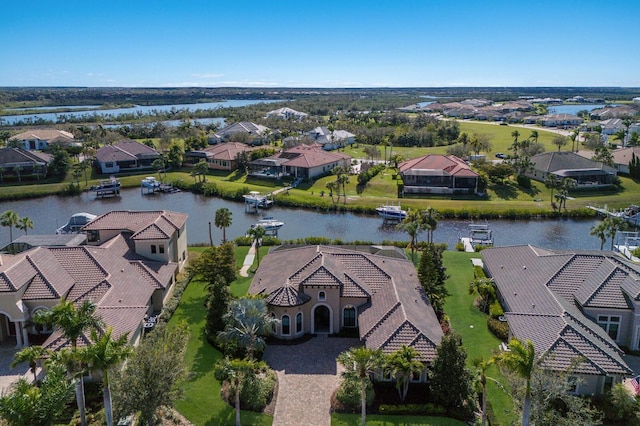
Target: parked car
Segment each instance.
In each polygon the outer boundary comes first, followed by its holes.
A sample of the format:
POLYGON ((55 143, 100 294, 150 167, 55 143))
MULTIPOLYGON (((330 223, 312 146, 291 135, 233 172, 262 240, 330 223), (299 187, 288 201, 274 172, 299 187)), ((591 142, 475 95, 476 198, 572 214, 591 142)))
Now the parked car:
POLYGON ((503 159, 506 158, 505 154, 500 152, 498 153, 496 153, 495 156, 497 158, 503 159))

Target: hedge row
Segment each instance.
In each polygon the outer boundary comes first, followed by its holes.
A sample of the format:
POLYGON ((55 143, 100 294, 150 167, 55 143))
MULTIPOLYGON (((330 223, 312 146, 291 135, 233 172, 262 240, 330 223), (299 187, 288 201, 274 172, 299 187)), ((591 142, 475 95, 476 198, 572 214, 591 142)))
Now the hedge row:
POLYGON ((399 405, 381 404, 378 410, 380 414, 397 415, 411 415, 434 416, 445 416, 447 412, 446 408, 436 404, 430 403, 425 404, 409 404, 399 405))

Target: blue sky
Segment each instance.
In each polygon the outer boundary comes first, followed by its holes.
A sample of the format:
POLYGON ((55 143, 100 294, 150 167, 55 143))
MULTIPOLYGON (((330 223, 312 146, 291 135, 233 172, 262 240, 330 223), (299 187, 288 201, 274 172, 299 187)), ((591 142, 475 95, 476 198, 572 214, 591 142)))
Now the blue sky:
POLYGON ((431 87, 454 86, 611 86, 640 87, 640 55, 637 51, 640 1, 548 0, 529 1, 415 0, 341 0, 282 0, 196 0, 192 1, 138 0, 71 0, 55 1, 3 0, 0 30, 0 86, 182 87, 187 86, 218 87, 431 87))

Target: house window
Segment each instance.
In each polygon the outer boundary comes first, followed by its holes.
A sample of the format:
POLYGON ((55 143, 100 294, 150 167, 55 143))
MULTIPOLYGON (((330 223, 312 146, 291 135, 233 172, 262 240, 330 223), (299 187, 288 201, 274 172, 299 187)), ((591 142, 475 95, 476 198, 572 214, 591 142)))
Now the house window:
POLYGON ((421 380, 422 374, 421 372, 415 373, 417 372, 413 372, 410 381, 413 382, 420 382, 421 380))
POLYGON ((302 332, 303 330, 303 317, 301 312, 300 312, 296 314, 296 334, 298 334, 302 332))
POLYGON ((346 327, 355 327, 356 325, 356 312, 354 307, 350 306, 351 307, 345 307, 343 311, 343 326, 346 327))
POLYGON ((611 390, 613 385, 614 379, 612 376, 605 376, 604 389, 604 391, 605 393, 611 390))
POLYGON ((326 293, 324 291, 320 291, 318 295, 318 300, 322 301, 326 300, 326 293))
POLYGON ((282 335, 290 335, 290 317, 287 315, 283 315, 282 318, 281 322, 282 330, 282 335))
POLYGON ((165 252, 165 248, 163 244, 160 244, 159 247, 159 252, 160 254, 164 254, 165 252))
POLYGON ((614 341, 618 339, 618 332, 620 325, 620 316, 610 316, 600 315, 599 314, 597 324, 602 327, 614 341))
POLYGON ((154 244, 152 244, 151 247, 151 252, 152 254, 156 254, 157 250, 157 246, 154 244))
POLYGON ((112 168, 114 167, 114 163, 112 162, 106 162, 105 165, 106 168, 112 168))

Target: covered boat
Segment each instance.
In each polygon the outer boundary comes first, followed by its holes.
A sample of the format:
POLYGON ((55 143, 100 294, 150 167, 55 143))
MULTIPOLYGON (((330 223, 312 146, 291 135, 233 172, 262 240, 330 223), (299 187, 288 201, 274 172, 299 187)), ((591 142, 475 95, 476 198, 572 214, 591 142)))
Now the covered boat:
POLYGON ((79 232, 82 227, 90 222, 98 216, 85 212, 81 212, 72 215, 68 222, 64 225, 56 230, 56 234, 64 234, 75 233, 79 232))

